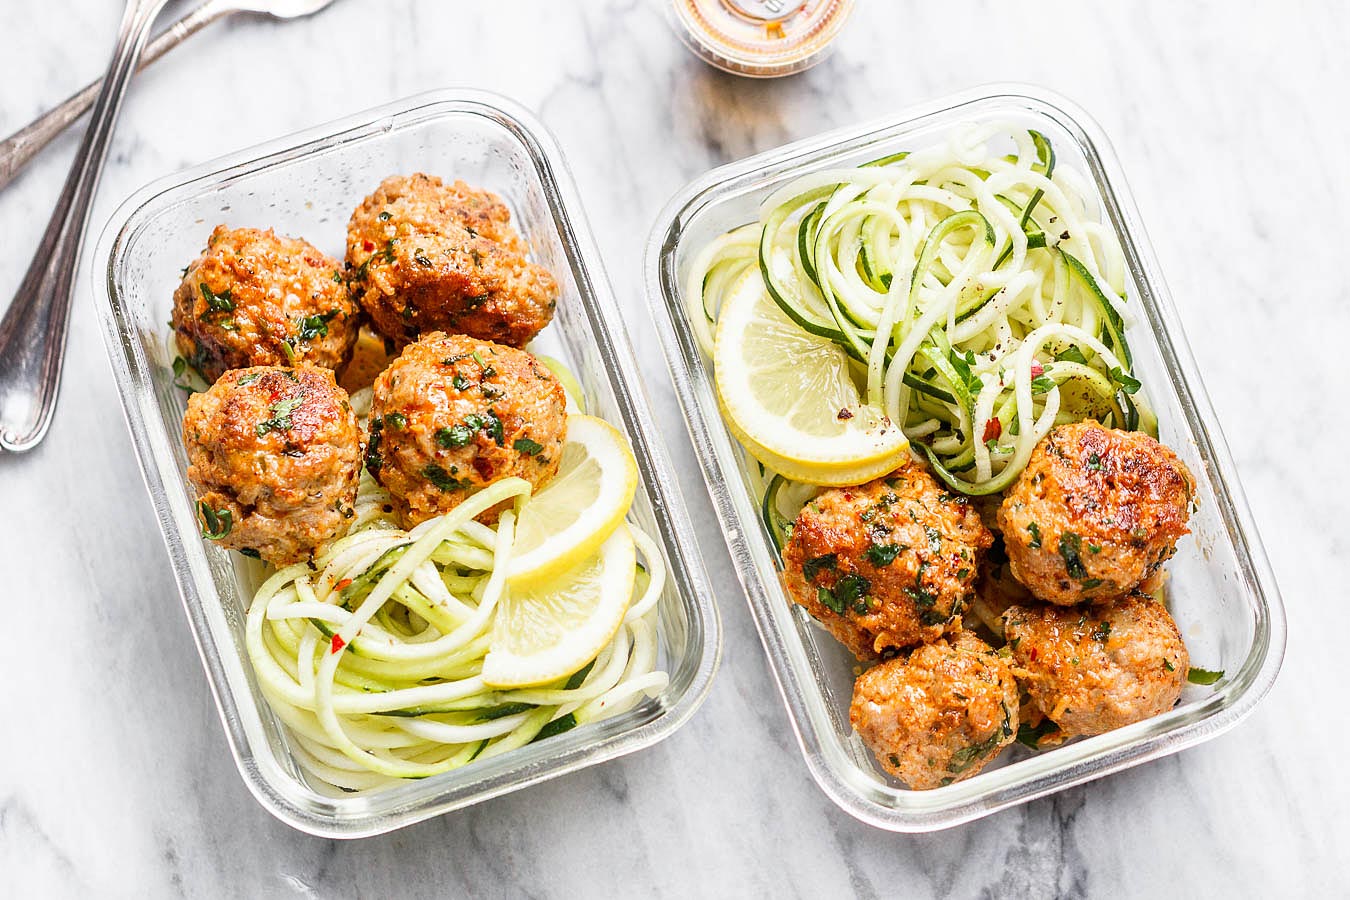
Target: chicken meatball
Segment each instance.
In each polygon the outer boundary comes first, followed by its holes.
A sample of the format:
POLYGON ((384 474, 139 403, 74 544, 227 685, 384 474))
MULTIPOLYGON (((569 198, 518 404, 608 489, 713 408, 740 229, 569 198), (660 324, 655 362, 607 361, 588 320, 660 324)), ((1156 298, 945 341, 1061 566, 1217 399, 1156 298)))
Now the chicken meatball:
MULTIPOLYGON (((375 381, 365 466, 393 495, 403 522, 409 527, 448 511, 483 487, 506 477, 518 476, 538 487, 556 473, 566 435, 565 391, 550 370, 527 352, 465 336, 436 333, 409 345, 375 381)), ((496 509, 479 518, 495 522, 496 509)))
POLYGON ((195 490, 204 535, 220 544, 281 566, 305 560, 325 542, 343 534, 353 514, 361 467, 361 432, 346 395, 328 368, 304 364, 294 368, 258 367, 228 371, 209 390, 190 396, 183 424, 183 437, 189 460, 188 477, 195 490))
POLYGON ((549 271, 527 260, 528 248, 510 224, 510 213, 497 196, 459 182, 446 186, 439 178, 420 174, 390 177, 353 213, 348 227, 347 262, 355 294, 378 330, 400 347, 430 330, 458 333, 520 348, 550 322, 558 294, 557 282, 549 271))
POLYGON ((1035 705, 1068 736, 1099 734, 1165 712, 1179 700, 1190 661, 1177 626, 1162 603, 1138 595, 1075 610, 1051 605, 1013 606, 1004 615, 1004 631, 1021 684, 1035 705))
POLYGON ((1020 478, 1007 493, 998 514, 1012 574, 1040 600, 1067 605, 1124 596, 1153 576, 1173 553, 1178 539, 1185 534, 1194 485, 1188 469, 1171 450, 1145 434, 1109 429, 1091 420, 1057 427, 1038 444, 1020 478))
POLYGON ((965 631, 950 642, 943 640, 919 647, 906 659, 895 658, 872 667, 855 682, 849 721, 884 769, 916 791, 943 786, 975 775, 1013 741, 1018 728, 1018 688, 1012 670, 993 649, 965 631))
POLYGON ((787 593, 861 659, 875 658, 884 650, 934 640, 948 630, 959 628, 959 613, 971 595, 982 553, 993 539, 966 498, 947 493, 919 464, 911 461, 887 476, 859 486, 828 489, 806 505, 795 521, 784 555, 784 576, 787 593))
POLYGON ((306 362, 337 370, 347 362, 359 330, 359 309, 348 292, 341 265, 302 239, 277 236, 273 231, 248 228, 232 229, 217 225, 202 255, 187 267, 173 297, 172 322, 181 354, 211 383, 229 369, 306 362))

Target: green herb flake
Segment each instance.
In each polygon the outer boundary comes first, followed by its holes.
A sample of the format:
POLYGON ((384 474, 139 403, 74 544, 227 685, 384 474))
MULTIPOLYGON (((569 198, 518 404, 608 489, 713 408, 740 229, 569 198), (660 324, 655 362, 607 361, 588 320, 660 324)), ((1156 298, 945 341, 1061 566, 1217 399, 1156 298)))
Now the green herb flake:
POLYGON ((1070 531, 1066 531, 1060 536, 1058 548, 1059 554, 1063 560, 1069 576, 1080 581, 1089 577, 1086 569, 1081 559, 1081 539, 1079 535, 1070 531))
POLYGON ((422 475, 430 481, 435 487, 444 492, 452 492, 461 490, 466 486, 464 482, 451 476, 444 468, 436 464, 429 464, 423 468, 422 475))
POLYGON ((864 553, 865 558, 873 565, 877 567, 887 566, 894 562, 901 549, 897 544, 872 544, 864 553))
POLYGON ((199 282, 199 288, 200 292, 210 311, 215 312, 230 312, 235 310, 235 304, 232 298, 232 293, 228 289, 219 293, 213 292, 205 282, 199 282))
POLYGON ((1224 670, 1210 670, 1194 667, 1189 667, 1187 675, 1187 681, 1193 684, 1206 686, 1216 684, 1224 675, 1224 670))
POLYGON ((809 559, 803 564, 802 571, 804 578, 808 581, 813 581, 822 570, 835 570, 837 565, 837 554, 831 553, 809 559))
POLYGON ((455 390, 462 391, 466 390, 471 386, 471 382, 461 374, 453 375, 452 384, 455 390))
POLYGON ((1136 393, 1142 386, 1141 382, 1119 367, 1112 367, 1109 373, 1113 382, 1117 384, 1124 393, 1132 395, 1136 393))
POLYGON ((1056 355, 1055 360, 1060 361, 1072 362, 1087 365, 1087 359, 1079 348, 1075 345, 1071 345, 1056 355))
POLYGON ((1058 386, 1055 380, 1046 375, 1042 374, 1032 379, 1031 384, 1031 389, 1033 394, 1041 394, 1046 393, 1058 386))
POLYGON ((294 396, 277 401, 269 406, 272 417, 259 423, 254 431, 260 438, 269 432, 287 430, 292 427, 292 414, 304 401, 304 396, 294 396))
POLYGON ((328 323, 339 314, 339 310, 331 308, 328 312, 309 316, 301 320, 298 336, 300 340, 312 340, 317 337, 329 335, 328 323))
POLYGON ((1093 471, 1105 471, 1105 467, 1099 454, 1094 452, 1089 455, 1086 465, 1086 469, 1093 471))
POLYGON ((1099 642, 1104 643, 1108 640, 1111 632, 1111 625, 1109 621, 1102 620, 1094 629, 1091 634, 1092 639, 1099 642))
POLYGON ((521 438, 514 441, 513 446, 514 450, 528 456, 533 456, 542 451, 543 445, 529 438, 521 438))
POLYGON ((396 412, 390 412, 384 418, 384 422, 386 426, 396 429, 401 429, 405 428, 407 424, 407 420, 404 414, 396 412))
POLYGON ((1168 658, 1163 658, 1163 667, 1167 672, 1171 672, 1175 671, 1175 666, 1168 658))
POLYGON ((1040 741, 1047 736, 1055 733, 1058 729, 1054 722, 1044 717, 1039 724, 1034 727, 1024 722, 1019 725, 1016 741, 1034 750, 1039 750, 1040 741))
POLYGON ((227 536, 232 531, 232 512, 227 508, 214 509, 204 500, 198 502, 198 511, 202 524, 201 531, 202 537, 211 540, 219 540, 227 536))
POLYGON ((826 608, 840 615, 844 613, 844 605, 829 588, 823 587, 818 587, 817 594, 818 601, 826 608))
POLYGON ((1028 524, 1027 529, 1031 536, 1029 547, 1033 549, 1039 549, 1042 545, 1042 541, 1041 534, 1038 523, 1032 522, 1028 524))
POLYGON ((864 598, 870 592, 871 584, 869 580, 852 572, 841 577, 836 583, 834 591, 837 600, 841 606, 851 606, 856 614, 863 614, 867 612, 867 605, 864 598))
POLYGON ((440 446, 447 449, 453 449, 466 446, 473 438, 474 434, 477 430, 477 425, 461 424, 439 429, 435 434, 435 439, 440 446))
POLYGON ((255 559, 261 559, 261 554, 257 549, 245 547, 238 550, 244 556, 255 559))

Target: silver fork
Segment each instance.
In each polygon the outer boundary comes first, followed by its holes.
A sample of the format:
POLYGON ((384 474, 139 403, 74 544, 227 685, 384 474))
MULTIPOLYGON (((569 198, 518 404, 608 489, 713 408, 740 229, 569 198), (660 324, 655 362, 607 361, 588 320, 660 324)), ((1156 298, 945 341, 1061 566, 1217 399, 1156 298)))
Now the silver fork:
MULTIPOLYGON (((127 0, 112 62, 95 101, 90 123, 35 256, 0 324, 0 452, 23 452, 38 446, 48 430, 58 395, 76 270, 88 217, 123 96, 145 48, 152 22, 167 0, 127 0)), ((235 0, 231 2, 208 0, 207 7, 296 10, 323 8, 330 0, 235 0)))
MULTIPOLYGON (((146 47, 138 67, 144 68, 205 27, 223 18, 240 13, 256 14, 279 19, 290 19, 309 16, 325 9, 334 0, 206 0, 154 38, 146 47)), ((38 118, 0 143, 0 189, 4 188, 37 153, 83 115, 97 98, 102 81, 94 81, 53 109, 38 118)))

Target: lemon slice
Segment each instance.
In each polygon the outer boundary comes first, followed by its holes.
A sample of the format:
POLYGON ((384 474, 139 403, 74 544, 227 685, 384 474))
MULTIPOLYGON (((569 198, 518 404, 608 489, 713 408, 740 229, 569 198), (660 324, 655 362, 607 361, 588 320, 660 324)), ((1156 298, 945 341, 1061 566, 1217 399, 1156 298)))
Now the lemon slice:
POLYGON ((513 585, 496 612, 490 648, 484 659, 481 676, 487 687, 514 688, 549 684, 572 674, 594 659, 616 633, 631 602, 636 574, 636 554, 634 541, 627 527, 620 524, 596 552, 577 567, 553 578, 533 582, 521 589, 513 585))
POLYGON ((864 404, 850 373, 847 355, 833 341, 808 333, 791 320, 768 295, 758 271, 751 269, 727 298, 720 313, 713 354, 716 385, 723 411, 732 430, 763 464, 795 479, 823 483, 854 483, 895 468, 903 459, 908 443, 902 431, 877 409, 864 404))
POLYGON ((514 585, 545 578, 572 568, 588 557, 613 533, 626 516, 636 491, 638 474, 636 462, 624 436, 609 423, 589 415, 569 415, 566 436, 558 473, 524 504, 517 523, 514 549, 509 576, 514 585))
POLYGON ((771 472, 782 475, 791 481, 820 486, 837 486, 858 485, 890 473, 899 467, 901 461, 888 456, 877 460, 840 468, 806 465, 784 458, 765 449, 738 428, 723 407, 723 415, 733 436, 744 446, 751 456, 771 472))

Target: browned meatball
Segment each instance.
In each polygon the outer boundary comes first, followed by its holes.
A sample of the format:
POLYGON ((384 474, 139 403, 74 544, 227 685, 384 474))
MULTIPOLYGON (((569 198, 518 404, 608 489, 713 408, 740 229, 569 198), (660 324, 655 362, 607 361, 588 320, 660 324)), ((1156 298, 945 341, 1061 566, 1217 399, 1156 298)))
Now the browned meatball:
MULTIPOLYGON (((407 527, 445 513, 483 487, 506 477, 518 476, 538 487, 556 473, 566 432, 565 391, 550 371, 527 352, 464 336, 433 333, 408 346, 375 381, 366 467, 392 493, 407 527)), ((495 522, 495 510, 481 519, 495 522)))
POLYGON ((1070 605, 1086 600, 1110 599, 1128 594, 1156 572, 1173 553, 1178 539, 1185 534, 1194 485, 1188 469, 1171 450, 1143 433, 1108 429, 1091 420, 1054 428, 1035 449, 1025 469, 1002 503, 998 516, 1013 575, 1041 601, 1070 605))
POLYGON ((358 308, 348 292, 341 265, 302 239, 277 236, 272 230, 215 228, 202 255, 188 266, 174 295, 172 322, 181 354, 211 382, 230 369, 307 362, 337 370, 347 362, 359 330, 358 308))
POLYGON ((1022 686, 1042 712, 1068 736, 1099 734, 1170 710, 1180 696, 1189 665, 1188 654, 1176 625, 1163 604, 1146 597, 1130 596, 1112 602, 1075 609, 1046 605, 1010 607, 1004 615, 1004 630, 1022 686))
POLYGON ((784 553, 784 580, 791 599, 804 607, 859 658, 874 658, 885 648, 903 647, 939 637, 946 629, 959 628, 959 613, 971 594, 982 553, 993 539, 970 504, 962 497, 948 493, 918 464, 910 461, 891 474, 859 486, 829 489, 807 504, 797 518, 784 553))
POLYGON ((400 347, 425 332, 440 331, 463 334, 521 348, 550 322, 558 293, 556 280, 547 270, 526 260, 527 246, 511 226, 509 211, 495 194, 471 188, 459 180, 447 187, 439 178, 420 174, 388 177, 353 214, 348 227, 347 260, 354 292, 378 329, 400 347))
POLYGON ((943 640, 917 648, 907 659, 893 659, 874 666, 857 679, 850 708, 850 722, 886 771, 917 791, 935 788, 974 776, 1013 741, 1018 728, 1018 688, 1012 671, 993 649, 965 631, 949 643, 943 640))
POLYGON ((198 511, 204 534, 225 547, 256 555, 278 566, 302 561, 325 542, 346 532, 346 521, 352 517, 361 468, 361 432, 344 390, 337 386, 331 369, 303 364, 294 368, 260 367, 228 371, 208 390, 190 397, 183 425, 183 438, 190 463, 187 474, 198 496, 198 511))

